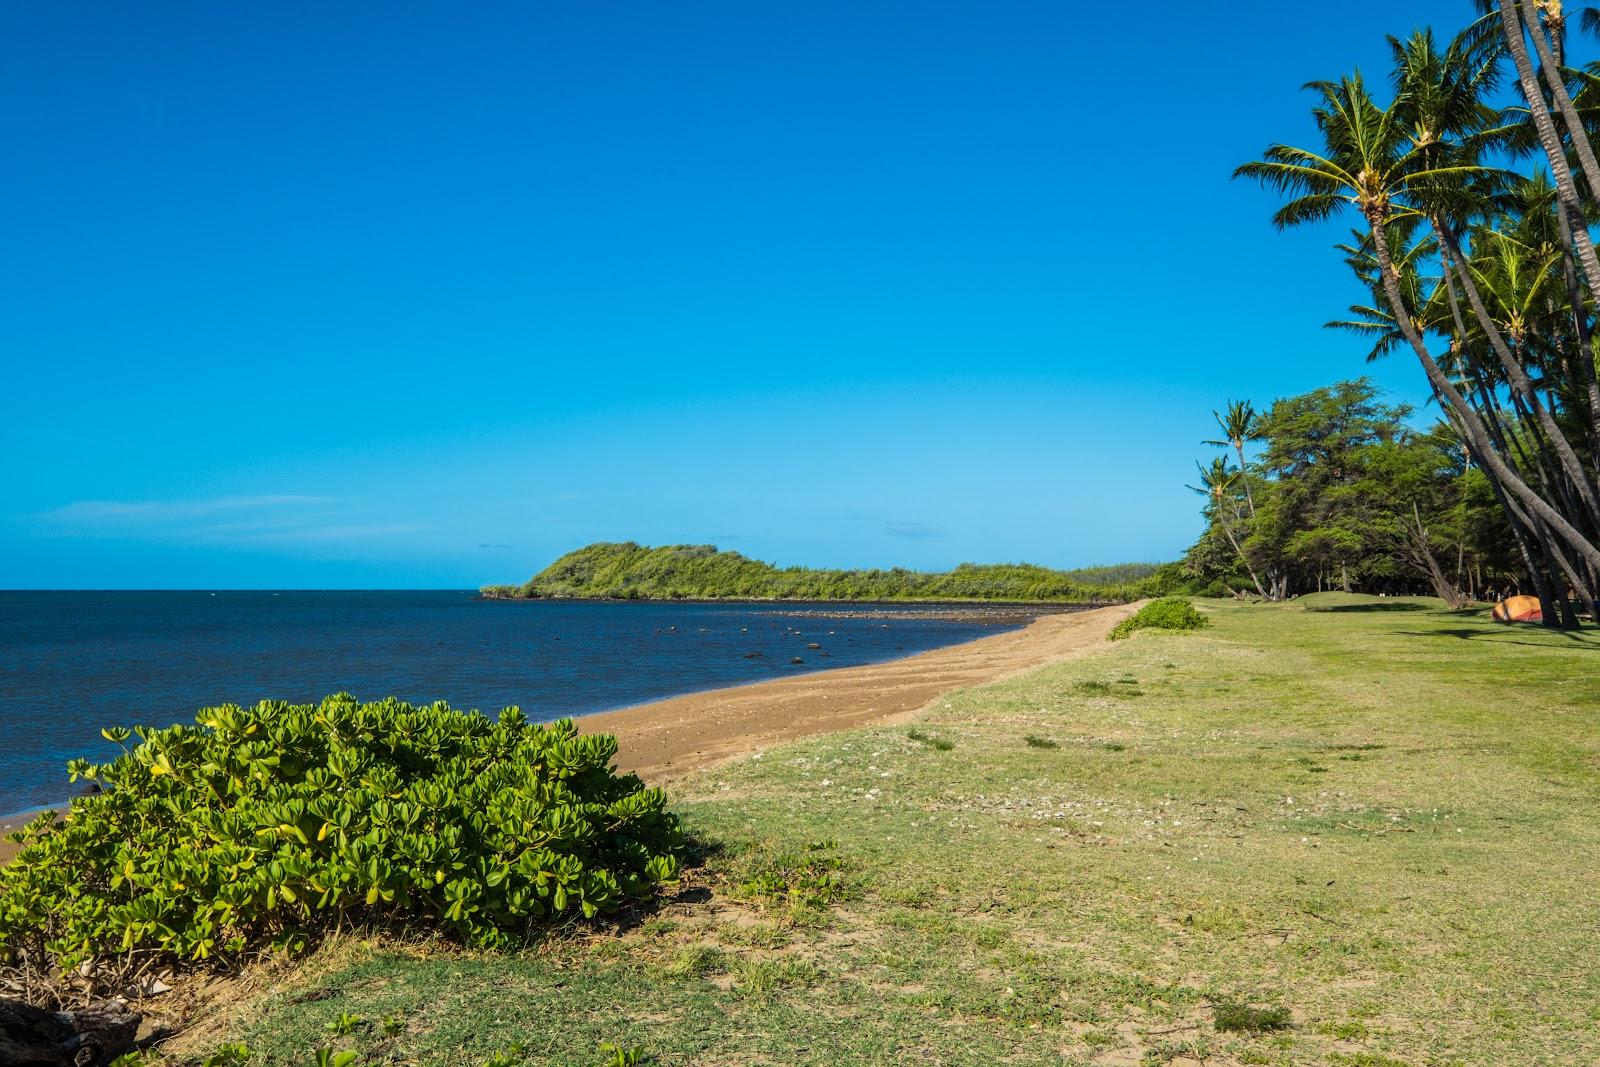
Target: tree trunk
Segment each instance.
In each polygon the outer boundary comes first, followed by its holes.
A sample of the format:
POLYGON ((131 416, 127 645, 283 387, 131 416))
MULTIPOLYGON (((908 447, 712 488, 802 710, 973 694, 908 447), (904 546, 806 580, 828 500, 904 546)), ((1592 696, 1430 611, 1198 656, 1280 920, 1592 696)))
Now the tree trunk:
POLYGON ((1498 0, 1503 35, 1517 70, 1518 78, 1541 144, 1551 168, 1562 213, 1567 218, 1584 276, 1592 297, 1600 304, 1600 261, 1588 232, 1574 177, 1567 160, 1564 146, 1551 116, 1529 58, 1520 17, 1516 11, 1516 0, 1498 0))
POLYGON ((1245 488, 1248 505, 1252 519, 1256 518, 1256 510, 1253 500, 1253 494, 1250 486, 1249 477, 1245 464, 1245 458, 1242 440, 1236 439, 1233 442, 1239 462, 1240 479, 1245 488))
POLYGON ((1467 437, 1479 449, 1479 466, 1550 528, 1593 566, 1600 568, 1600 549, 1593 545, 1557 511, 1530 489, 1491 447, 1481 421, 1434 359, 1412 321, 1403 297, 1384 231, 1385 217, 1375 209, 1369 218, 1370 235, 1379 264, 1384 291, 1397 325, 1417 356, 1431 384, 1456 414, 1467 437))
POLYGON ((1592 334, 1586 308, 1574 265, 1574 252, 1571 234, 1564 215, 1556 211, 1557 228, 1563 251, 1562 264, 1564 281, 1576 333, 1576 349, 1570 361, 1569 374, 1574 378, 1574 387, 1587 401, 1592 464, 1600 465, 1600 365, 1596 362, 1592 334))
POLYGON ((1245 566, 1258 592, 1265 601, 1271 599, 1245 554, 1243 553, 1239 543, 1219 511, 1217 521, 1231 544, 1234 548, 1240 560, 1245 566))
POLYGON ((141 1016, 131 1012, 121 1001, 108 1001, 76 1012, 49 1012, 17 1000, 0 998, 0 1063, 10 1067, 105 1067, 119 1056, 133 1048, 141 1016))
POLYGON ((1417 505, 1413 502, 1413 522, 1409 526, 1402 521, 1410 546, 1412 559, 1429 581, 1436 595, 1452 610, 1465 606, 1466 601, 1457 585, 1448 580, 1432 549, 1429 533, 1421 518, 1417 505))
POLYGON ((1561 74, 1561 64, 1554 54, 1540 24, 1535 0, 1522 0, 1523 17, 1539 58, 1544 81, 1568 131, 1570 141, 1579 161, 1592 198, 1600 199, 1600 166, 1581 120, 1568 92, 1561 74))
POLYGON ((1506 344, 1503 336, 1487 310, 1451 229, 1436 218, 1430 220, 1442 247, 1447 247, 1457 276, 1471 308, 1499 360, 1513 391, 1531 410, 1537 423, 1548 439, 1560 468, 1573 483, 1595 529, 1600 529, 1600 497, 1576 453, 1539 397, 1524 369, 1506 344))

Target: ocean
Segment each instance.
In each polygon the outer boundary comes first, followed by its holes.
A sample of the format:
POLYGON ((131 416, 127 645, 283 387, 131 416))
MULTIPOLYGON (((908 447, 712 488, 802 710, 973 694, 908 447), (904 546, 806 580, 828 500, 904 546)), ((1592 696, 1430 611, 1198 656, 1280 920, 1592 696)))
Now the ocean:
POLYGON ((823 605, 484 600, 467 591, 181 591, 0 592, 0 815, 60 802, 72 793, 63 765, 70 757, 109 760, 118 750, 99 736, 102 727, 188 723, 201 707, 275 699, 304 703, 344 690, 366 700, 393 695, 416 704, 441 700, 492 715, 513 704, 535 719, 547 720, 617 708, 664 697, 812 671, 888 660, 1021 626, 1030 614, 1019 610, 941 613, 919 605, 823 605))

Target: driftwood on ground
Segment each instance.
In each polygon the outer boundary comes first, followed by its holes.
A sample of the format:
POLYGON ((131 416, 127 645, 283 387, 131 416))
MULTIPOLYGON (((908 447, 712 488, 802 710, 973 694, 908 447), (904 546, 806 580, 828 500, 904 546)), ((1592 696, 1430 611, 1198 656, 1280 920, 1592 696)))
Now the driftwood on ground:
POLYGON ((104 1067, 123 1053, 133 1048, 141 1016, 131 1011, 121 1001, 106 1001, 77 1011, 54 1012, 32 1006, 15 999, 0 998, 0 1063, 8 1067, 104 1067))

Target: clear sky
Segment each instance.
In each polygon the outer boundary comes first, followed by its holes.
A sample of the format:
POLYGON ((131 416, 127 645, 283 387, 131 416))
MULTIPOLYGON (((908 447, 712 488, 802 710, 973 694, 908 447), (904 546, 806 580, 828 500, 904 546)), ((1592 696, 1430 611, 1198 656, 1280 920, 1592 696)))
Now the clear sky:
MULTIPOLYGON (((0 278, 0 587, 461 587, 520 579, 586 541, 710 542, 784 564, 947 566, 967 559, 1072 565, 1175 558, 1200 530, 1190 477, 1214 408, 1233 396, 1266 401, 1365 371, 1360 342, 1320 328, 1357 294, 1330 245, 1351 223, 1284 237, 1269 228, 1270 197, 1228 175, 1272 140, 1310 140, 1305 80, 1386 67, 1382 33, 1465 22, 1470 2, 1353 3, 1314 21, 1279 3, 984 3, 17 3, 0 6, 0 278)), ((1399 397, 1418 398, 1421 371, 1399 357, 1372 370, 1399 397)))

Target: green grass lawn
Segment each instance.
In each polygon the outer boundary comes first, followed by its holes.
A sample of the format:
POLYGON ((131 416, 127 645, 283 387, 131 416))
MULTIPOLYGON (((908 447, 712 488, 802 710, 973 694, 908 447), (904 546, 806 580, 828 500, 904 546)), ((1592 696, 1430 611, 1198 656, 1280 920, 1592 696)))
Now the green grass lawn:
POLYGON ((1142 633, 1071 662, 947 698, 915 727, 846 732, 786 746, 677 785, 672 796, 709 858, 675 902, 617 932, 561 937, 515 957, 345 942, 324 950, 267 993, 187 1041, 191 1051, 226 1038, 248 1043, 254 1063, 305 1063, 318 1045, 357 1050, 363 1063, 508 1063, 590 1065, 628 1061, 601 1043, 640 1050, 655 1064, 1439 1064, 1590 1064, 1600 1060, 1600 682, 1600 637, 1496 626, 1480 615, 1443 613, 1433 601, 1326 596, 1307 605, 1206 604, 1214 625, 1195 634, 1142 633))

